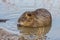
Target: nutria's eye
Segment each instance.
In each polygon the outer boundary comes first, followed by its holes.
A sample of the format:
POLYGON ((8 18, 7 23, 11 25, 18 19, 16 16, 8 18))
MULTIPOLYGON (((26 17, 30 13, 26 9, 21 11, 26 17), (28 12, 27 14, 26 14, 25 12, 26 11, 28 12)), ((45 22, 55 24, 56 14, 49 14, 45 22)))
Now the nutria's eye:
POLYGON ((31 14, 26 14, 29 16, 31 16, 31 14))

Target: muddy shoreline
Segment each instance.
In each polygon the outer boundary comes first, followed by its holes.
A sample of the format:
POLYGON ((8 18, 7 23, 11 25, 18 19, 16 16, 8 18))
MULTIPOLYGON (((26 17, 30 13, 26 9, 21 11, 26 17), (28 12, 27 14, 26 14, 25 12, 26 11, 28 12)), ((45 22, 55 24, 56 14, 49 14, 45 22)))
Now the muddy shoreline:
POLYGON ((19 38, 19 36, 8 32, 7 30, 0 28, 0 40, 18 40, 19 38))

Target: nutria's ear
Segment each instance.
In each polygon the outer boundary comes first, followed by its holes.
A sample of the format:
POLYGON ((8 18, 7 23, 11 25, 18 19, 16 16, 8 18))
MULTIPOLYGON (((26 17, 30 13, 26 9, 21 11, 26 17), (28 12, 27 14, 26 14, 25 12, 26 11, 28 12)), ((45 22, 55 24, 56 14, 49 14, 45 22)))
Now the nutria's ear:
POLYGON ((33 15, 31 14, 27 14, 28 17, 29 15, 29 17, 33 15))
POLYGON ((30 17, 32 15, 28 12, 26 12, 25 16, 28 17, 30 17))

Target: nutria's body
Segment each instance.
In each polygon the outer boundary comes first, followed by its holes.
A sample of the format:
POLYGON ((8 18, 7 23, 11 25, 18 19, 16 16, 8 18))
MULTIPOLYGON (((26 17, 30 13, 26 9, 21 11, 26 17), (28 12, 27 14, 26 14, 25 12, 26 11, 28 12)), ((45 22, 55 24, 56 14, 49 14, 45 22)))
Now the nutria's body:
POLYGON ((31 34, 40 35, 44 35, 50 30, 51 26, 51 24, 52 20, 51 15, 49 11, 45 9, 38 9, 36 10, 31 12, 29 11, 25 12, 18 20, 18 29, 22 30, 24 34, 31 34))

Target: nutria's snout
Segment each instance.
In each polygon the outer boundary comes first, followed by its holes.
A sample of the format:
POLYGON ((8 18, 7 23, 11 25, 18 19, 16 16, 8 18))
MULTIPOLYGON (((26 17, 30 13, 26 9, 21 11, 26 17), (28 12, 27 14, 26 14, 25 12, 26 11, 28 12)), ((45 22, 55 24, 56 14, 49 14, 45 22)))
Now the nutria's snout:
POLYGON ((18 22, 17 26, 20 27, 23 25, 19 23, 18 22))
POLYGON ((19 27, 20 27, 24 25, 23 22, 21 22, 16 25, 19 27))
POLYGON ((19 24, 16 25, 19 27, 21 27, 21 25, 19 24))

